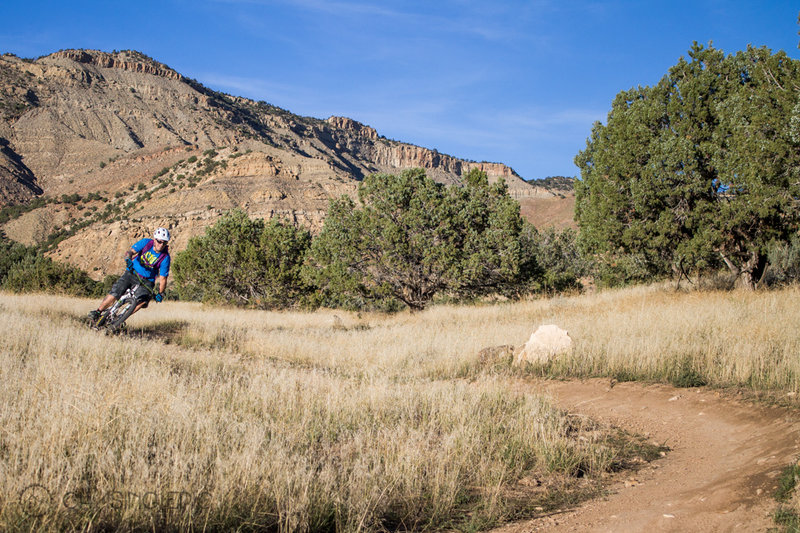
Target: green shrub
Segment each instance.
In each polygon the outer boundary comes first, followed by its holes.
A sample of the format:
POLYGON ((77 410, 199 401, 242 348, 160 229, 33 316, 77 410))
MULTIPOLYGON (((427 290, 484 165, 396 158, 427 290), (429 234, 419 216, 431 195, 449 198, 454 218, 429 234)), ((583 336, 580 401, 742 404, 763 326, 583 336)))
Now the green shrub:
POLYGON ((16 292, 51 292, 68 294, 78 296, 99 296, 102 291, 102 285, 94 281, 83 271, 70 265, 54 261, 40 253, 31 252, 29 249, 26 254, 8 270, 2 285, 4 289, 16 292))
POLYGON ((796 235, 791 238, 790 242, 782 242, 773 244, 768 253, 768 263, 769 265, 765 274, 764 282, 769 285, 783 285, 795 282, 800 281, 800 238, 796 235))
POLYGON ((231 303, 238 305, 261 308, 284 308, 298 305, 308 292, 308 288, 300 276, 300 269, 306 252, 310 245, 311 239, 309 232, 273 220, 267 223, 261 219, 251 220, 243 210, 236 209, 227 213, 213 226, 206 230, 205 235, 192 238, 184 251, 176 255, 173 266, 176 292, 179 298, 231 303))
POLYGON ((557 230, 552 227, 539 230, 527 222, 520 236, 520 240, 523 251, 524 261, 525 283, 531 290, 550 294, 581 288, 580 278, 589 274, 590 270, 590 264, 580 252, 577 242, 577 232, 569 228, 562 230, 557 230))

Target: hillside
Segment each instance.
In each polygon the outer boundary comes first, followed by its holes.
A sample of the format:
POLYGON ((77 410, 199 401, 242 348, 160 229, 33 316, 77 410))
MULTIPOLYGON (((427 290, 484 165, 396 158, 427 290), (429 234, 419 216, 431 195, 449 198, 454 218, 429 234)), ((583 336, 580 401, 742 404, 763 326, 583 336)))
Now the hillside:
POLYGON ((29 203, 35 196, 56 199, 1 226, 8 237, 27 244, 38 243, 60 230, 62 238, 54 244, 52 255, 87 270, 95 279, 120 269, 119 259, 129 243, 157 226, 169 227, 175 234, 174 249, 181 249, 229 208, 240 207, 257 217, 280 217, 315 230, 321 226, 330 197, 354 193, 359 180, 373 172, 397 172, 405 168, 422 167, 439 183, 459 183, 461 175, 476 166, 487 172, 491 181, 503 177, 529 217, 532 202, 555 200, 559 197, 546 189, 528 184, 505 164, 465 161, 433 150, 384 138, 372 128, 345 117, 315 118, 298 116, 269 104, 215 92, 135 50, 110 53, 85 50, 64 50, 32 61, 11 55, 0 56, 0 206, 29 203))
POLYGON ((551 226, 557 229, 571 228, 576 229, 577 225, 574 219, 575 197, 573 186, 574 178, 559 176, 527 181, 534 187, 544 189, 551 193, 549 196, 528 197, 518 199, 521 205, 521 213, 526 219, 539 228, 551 226))

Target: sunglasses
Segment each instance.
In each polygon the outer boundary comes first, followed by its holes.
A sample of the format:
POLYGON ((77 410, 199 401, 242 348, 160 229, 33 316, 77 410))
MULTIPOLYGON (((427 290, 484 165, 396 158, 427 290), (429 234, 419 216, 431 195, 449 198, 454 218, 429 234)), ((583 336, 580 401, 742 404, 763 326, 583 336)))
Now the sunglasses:
POLYGON ((155 238, 155 242, 158 244, 162 245, 166 243, 167 241, 156 239, 155 238))

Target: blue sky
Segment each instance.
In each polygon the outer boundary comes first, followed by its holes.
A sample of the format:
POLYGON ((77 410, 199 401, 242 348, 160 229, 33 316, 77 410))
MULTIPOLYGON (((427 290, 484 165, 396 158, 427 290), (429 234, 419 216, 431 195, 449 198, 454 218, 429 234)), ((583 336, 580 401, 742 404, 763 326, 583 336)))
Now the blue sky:
POLYGON ((594 120, 604 121, 614 96, 622 90, 656 83, 696 40, 732 53, 751 45, 783 50, 798 59, 798 2, 785 0, 603 1, 577 0, 450 0, 430 1, 316 0, 172 0, 124 2, 34 0, 4 4, 0 27, 0 53, 11 52, 22 57, 37 57, 62 49, 138 50, 215 90, 271 103, 297 114, 325 118, 331 115, 347 116, 371 126, 388 138, 413 143, 466 159, 506 163, 527 179, 579 173, 572 160, 584 146, 594 120))

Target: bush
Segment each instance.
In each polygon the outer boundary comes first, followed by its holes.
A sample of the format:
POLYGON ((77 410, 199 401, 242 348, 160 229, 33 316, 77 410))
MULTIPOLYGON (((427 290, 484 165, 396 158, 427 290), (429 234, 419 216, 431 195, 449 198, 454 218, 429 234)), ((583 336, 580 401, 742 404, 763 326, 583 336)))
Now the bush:
POLYGON ((273 220, 267 223, 261 219, 251 220, 243 210, 237 209, 227 213, 213 226, 206 230, 205 235, 192 238, 186 250, 176 255, 173 267, 176 292, 179 298, 228 303, 259 308, 284 308, 298 305, 308 292, 307 285, 300 279, 300 269, 305 254, 310 245, 311 239, 309 232, 273 220))
POLYGON ((15 242, 3 237, 0 241, 0 284, 5 280, 10 270, 16 265, 22 262, 25 257, 33 253, 30 249, 21 244, 15 242))
POLYGON ((525 259, 526 284, 534 291, 550 294, 581 288, 580 278, 589 274, 590 268, 589 262, 582 256, 577 243, 577 232, 569 228, 560 231, 551 227, 539 230, 527 222, 521 234, 520 239, 525 259))
POLYGON ((3 288, 16 292, 52 292, 68 294, 76 296, 100 296, 102 292, 102 285, 94 281, 83 271, 73 266, 57 262, 39 253, 28 253, 10 268, 3 282, 3 288))
POLYGON ((800 280, 800 238, 795 234, 788 243, 784 242, 778 243, 772 246, 768 253, 768 262, 769 266, 765 274, 764 282, 768 285, 785 285, 800 280))

